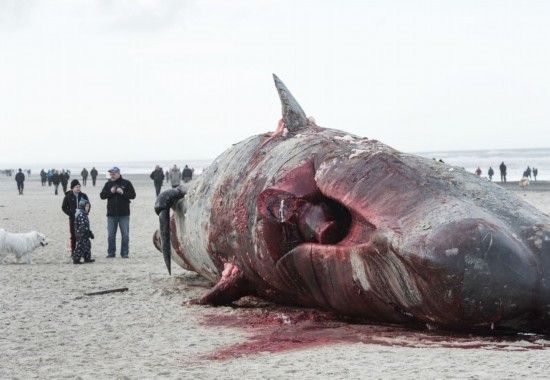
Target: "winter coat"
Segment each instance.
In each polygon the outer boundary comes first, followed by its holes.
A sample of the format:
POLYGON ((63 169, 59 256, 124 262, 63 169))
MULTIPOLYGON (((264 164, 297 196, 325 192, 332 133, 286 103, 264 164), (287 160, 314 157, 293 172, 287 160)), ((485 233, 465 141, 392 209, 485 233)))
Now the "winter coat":
POLYGON ((190 168, 186 167, 183 170, 183 179, 187 179, 190 180, 192 178, 193 172, 190 168))
POLYGON ((54 185, 59 185, 61 180, 61 175, 58 173, 54 173, 51 178, 52 178, 52 181, 54 185))
POLYGON ((63 185, 67 185, 70 178, 70 174, 67 172, 60 174, 60 180, 63 185))
POLYGON ((164 173, 163 173, 162 169, 158 170, 154 170, 150 175, 150 178, 156 183, 161 183, 164 181, 165 177, 164 173))
POLYGON ((22 172, 18 172, 15 176, 15 181, 19 184, 23 183, 25 179, 25 176, 22 172))
POLYGON ((122 176, 115 181, 109 180, 111 181, 106 182, 100 193, 100 199, 107 199, 107 216, 130 216, 130 204, 132 199, 135 199, 136 195, 134 188, 131 182, 122 178, 122 176), (112 187, 117 187, 122 188, 123 194, 110 192, 112 187))
POLYGON ((83 198, 89 201, 87 194, 80 192, 76 195, 72 190, 66 192, 61 207, 64 213, 69 216, 70 219, 74 220, 76 211, 78 209, 78 205, 79 201, 83 198))
POLYGON ((90 225, 88 215, 85 211, 81 209, 77 209, 76 213, 74 226, 75 230, 76 240, 76 245, 75 249, 73 253, 73 259, 78 260, 82 257, 86 260, 91 257, 91 243, 90 239, 94 236, 90 229, 90 225))
POLYGON ((170 177, 171 185, 173 186, 177 186, 181 184, 182 174, 179 168, 175 169, 171 169, 170 172, 170 177))

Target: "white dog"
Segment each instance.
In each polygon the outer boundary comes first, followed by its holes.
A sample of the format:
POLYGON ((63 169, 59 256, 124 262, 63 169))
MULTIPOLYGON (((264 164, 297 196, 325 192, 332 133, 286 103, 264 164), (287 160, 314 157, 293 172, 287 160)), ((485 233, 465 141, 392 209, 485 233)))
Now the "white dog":
POLYGON ((31 253, 38 247, 47 245, 48 241, 44 234, 34 231, 23 233, 14 233, 8 232, 3 229, 0 229, 0 263, 4 262, 7 255, 11 253, 15 255, 17 262, 20 262, 21 258, 28 264, 32 264, 32 260, 31 253))
POLYGON ((519 182, 518 184, 522 189, 526 187, 527 186, 529 186, 529 179, 527 177, 523 177, 519 182))

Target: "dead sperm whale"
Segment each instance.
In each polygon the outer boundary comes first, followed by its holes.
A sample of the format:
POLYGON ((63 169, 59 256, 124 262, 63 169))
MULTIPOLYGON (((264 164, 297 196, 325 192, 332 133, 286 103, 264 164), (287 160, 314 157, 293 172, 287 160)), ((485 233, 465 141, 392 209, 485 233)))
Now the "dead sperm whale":
POLYGON ((550 218, 506 190, 477 176, 442 163, 397 151, 377 141, 351 135, 342 131, 318 127, 304 112, 282 82, 274 75, 275 84, 281 99, 283 117, 275 134, 250 137, 221 154, 189 187, 165 191, 157 199, 155 208, 160 217, 161 227, 155 234, 155 245, 163 251, 169 272, 171 259, 184 268, 196 272, 216 285, 200 299, 200 303, 227 304, 245 295, 254 295, 278 303, 320 308, 340 315, 390 323, 422 324, 436 328, 467 331, 496 330, 527 331, 545 333, 550 330, 550 218))

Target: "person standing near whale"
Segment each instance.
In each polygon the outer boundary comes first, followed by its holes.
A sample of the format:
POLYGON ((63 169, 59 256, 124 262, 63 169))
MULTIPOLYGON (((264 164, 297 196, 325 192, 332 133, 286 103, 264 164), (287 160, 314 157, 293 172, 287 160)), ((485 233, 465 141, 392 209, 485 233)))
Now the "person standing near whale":
POLYGON ((74 252, 76 244, 75 223, 75 215, 77 210, 79 206, 79 202, 83 199, 88 200, 87 194, 81 192, 81 187, 80 183, 77 179, 73 179, 70 185, 71 189, 65 193, 61 208, 64 213, 69 217, 70 247, 70 252, 72 257, 74 252))
POLYGON ((107 258, 114 258, 116 253, 116 236, 117 228, 120 228, 121 236, 121 247, 120 254, 122 258, 129 258, 129 236, 130 206, 131 200, 135 199, 136 195, 134 188, 131 182, 122 178, 119 168, 115 166, 109 170, 110 180, 106 182, 100 194, 101 199, 107 200, 107 216, 108 238, 108 247, 107 258))

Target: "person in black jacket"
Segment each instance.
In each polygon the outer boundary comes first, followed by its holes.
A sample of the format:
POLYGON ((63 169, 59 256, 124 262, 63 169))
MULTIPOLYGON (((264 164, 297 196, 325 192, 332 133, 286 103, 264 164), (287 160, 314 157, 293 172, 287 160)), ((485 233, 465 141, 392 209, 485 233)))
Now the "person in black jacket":
POLYGON ((63 193, 66 193, 67 191, 68 180, 70 179, 70 175, 69 172, 62 169, 62 171, 60 175, 60 181, 63 189, 63 193))
POLYGON ((51 180, 54 186, 55 194, 56 195, 58 195, 58 188, 61 181, 61 175, 58 170, 55 170, 51 178, 51 180))
POLYGON ((18 172, 15 176, 15 180, 17 184, 18 192, 19 190, 19 195, 23 195, 24 186, 25 176, 23 173, 21 167, 20 169, 19 167, 18 172))
POLYGON ((110 175, 110 180, 106 182, 100 194, 100 199, 107 199, 107 213, 108 235, 108 258, 114 258, 116 251, 116 237, 117 227, 120 228, 121 236, 121 248, 120 253, 122 258, 128 258, 129 252, 129 234, 130 206, 131 200, 136 198, 136 194, 134 188, 131 182, 122 178, 119 167, 113 167, 108 171, 110 175))
POLYGON ((98 173, 97 169, 94 167, 93 167, 90 172, 90 174, 92 179, 92 183, 95 188, 96 182, 96 180, 98 173))
POLYGON ((156 192, 156 196, 160 195, 160 191, 165 177, 163 170, 160 166, 161 165, 156 165, 155 170, 150 174, 150 178, 154 181, 155 190, 156 192))
POLYGON ((61 206, 62 210, 69 218, 70 242, 70 250, 71 256, 74 260, 73 254, 75 249, 76 243, 75 224, 75 216, 80 200, 83 199, 88 200, 88 196, 84 193, 81 192, 81 186, 78 180, 74 179, 70 185, 72 189, 66 192, 61 206))
POLYGON ((501 178, 501 182, 506 183, 507 168, 503 161, 499 166, 501 178))
POLYGON ((192 168, 191 170, 186 164, 185 166, 182 173, 182 178, 184 183, 185 183, 189 182, 192 178, 193 172, 192 168))

